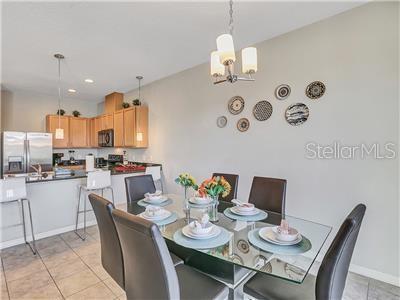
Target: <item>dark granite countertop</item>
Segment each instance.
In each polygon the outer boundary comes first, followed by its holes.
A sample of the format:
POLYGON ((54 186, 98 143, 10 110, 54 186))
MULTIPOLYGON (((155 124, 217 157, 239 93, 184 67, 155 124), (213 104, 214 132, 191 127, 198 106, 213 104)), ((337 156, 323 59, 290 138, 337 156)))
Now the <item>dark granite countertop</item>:
MULTIPOLYGON (((37 177, 33 176, 31 177, 27 177, 27 183, 48 182, 63 180, 75 179, 86 178, 87 176, 87 172, 83 169, 81 170, 72 170, 71 175, 60 175, 50 174, 47 178, 41 177, 37 177)), ((114 166, 107 166, 100 169, 105 170, 110 170, 112 176, 117 175, 131 174, 138 173, 144 173, 143 169, 136 170, 132 169, 128 169, 123 171, 116 170, 114 166)), ((141 163, 139 164, 145 167, 152 166, 161 166, 161 164, 151 163, 141 163)))

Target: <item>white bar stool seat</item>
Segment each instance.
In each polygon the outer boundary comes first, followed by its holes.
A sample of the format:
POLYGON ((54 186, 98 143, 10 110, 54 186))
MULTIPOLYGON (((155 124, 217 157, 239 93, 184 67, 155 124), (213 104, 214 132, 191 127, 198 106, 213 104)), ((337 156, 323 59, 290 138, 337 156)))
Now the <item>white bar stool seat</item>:
POLYGON ((25 243, 29 246, 33 253, 33 255, 37 253, 35 242, 34 232, 32 218, 31 208, 29 199, 27 197, 26 184, 25 177, 21 177, 17 178, 10 178, 0 179, 0 188, 1 192, 0 197, 0 204, 7 204, 17 202, 21 210, 22 222, 20 223, 9 226, 7 227, 21 226, 22 224, 24 239, 25 243), (28 206, 28 211, 30 222, 31 231, 32 237, 32 241, 31 243, 27 241, 26 232, 25 212, 24 207, 24 202, 26 202, 28 206))
POLYGON ((86 185, 80 185, 79 188, 78 204, 77 206, 76 223, 75 232, 82 240, 86 240, 86 213, 93 211, 92 209, 88 210, 86 208, 87 197, 89 192, 101 191, 101 196, 103 196, 106 189, 111 191, 113 205, 114 203, 114 193, 111 184, 111 172, 109 171, 95 170, 97 171, 87 172, 87 180, 86 185), (84 233, 82 236, 78 231, 79 214, 83 213, 84 221, 83 229, 84 233), (80 204, 81 200, 82 192, 84 193, 83 210, 80 210, 80 204))
POLYGON ((151 167, 146 167, 145 171, 145 175, 152 175, 153 180, 155 184, 159 182, 160 184, 160 188, 162 192, 163 191, 163 187, 161 171, 161 166, 149 166, 151 167))

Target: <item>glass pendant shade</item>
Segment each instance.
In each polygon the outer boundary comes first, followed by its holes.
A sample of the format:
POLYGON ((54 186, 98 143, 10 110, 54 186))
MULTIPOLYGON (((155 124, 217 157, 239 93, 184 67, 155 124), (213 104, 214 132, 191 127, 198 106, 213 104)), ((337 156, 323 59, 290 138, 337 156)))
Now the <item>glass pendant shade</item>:
POLYGON ((138 132, 136 135, 136 140, 140 142, 143 141, 143 133, 142 132, 138 132))
POLYGON ((211 76, 217 77, 219 76, 223 76, 225 73, 225 66, 221 64, 220 59, 220 57, 218 51, 213 51, 211 54, 211 76))
POLYGON ((228 34, 222 34, 216 39, 218 54, 219 52, 220 62, 222 64, 227 65, 229 61, 235 62, 236 59, 235 54, 233 40, 232 35, 228 34))
POLYGON ((55 132, 55 139, 64 139, 64 130, 61 128, 57 128, 55 132))
POLYGON ((257 72, 257 49, 254 47, 247 47, 249 48, 244 48, 242 51, 242 72, 246 74, 251 74, 257 72))

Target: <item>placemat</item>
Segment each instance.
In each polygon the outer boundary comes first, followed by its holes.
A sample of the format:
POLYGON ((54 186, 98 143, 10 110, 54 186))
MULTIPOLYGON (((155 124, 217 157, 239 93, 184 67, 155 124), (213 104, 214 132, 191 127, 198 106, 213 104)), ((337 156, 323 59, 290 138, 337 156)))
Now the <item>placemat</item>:
POLYGON ((205 240, 200 240, 192 239, 187 237, 182 233, 182 229, 179 229, 174 233, 173 238, 175 242, 176 243, 187 248, 200 249, 208 249, 218 247, 223 245, 229 242, 232 234, 224 228, 220 227, 221 229, 221 233, 216 237, 205 240))
POLYGON ((264 240, 259 236, 259 232, 260 228, 252 230, 248 233, 248 239, 251 244, 265 251, 278 254, 285 255, 295 255, 303 253, 309 251, 312 247, 310 240, 303 236, 303 238, 301 242, 295 245, 286 246, 276 245, 268 242, 264 240))

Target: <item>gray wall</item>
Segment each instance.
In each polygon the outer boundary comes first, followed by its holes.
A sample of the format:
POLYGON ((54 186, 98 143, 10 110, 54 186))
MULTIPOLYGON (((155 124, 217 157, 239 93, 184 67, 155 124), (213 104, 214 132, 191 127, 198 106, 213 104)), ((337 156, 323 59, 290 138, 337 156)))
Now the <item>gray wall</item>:
MULTIPOLYGON (((398 143, 398 4, 394 3, 371 3, 323 21, 258 44, 259 68, 255 82, 217 85, 212 84, 207 63, 147 85, 143 89, 143 97, 150 107, 150 147, 145 153, 155 161, 163 163, 169 190, 181 191, 172 181, 181 172, 190 172, 200 181, 215 171, 230 172, 240 174, 239 195, 240 199, 247 199, 253 175, 283 178, 288 179, 287 202, 287 213, 296 216, 334 226, 333 236, 344 218, 356 204, 361 202, 367 204, 367 212, 353 258, 353 270, 388 281, 399 283, 399 236, 398 159, 380 160, 371 158, 347 160, 311 160, 306 158, 305 143, 312 141, 326 145, 338 141, 343 144, 352 145, 393 142, 398 143), (296 102, 305 102, 310 108, 310 118, 303 126, 294 127, 287 124, 284 118, 285 107, 296 102), (272 103, 274 111, 272 116, 267 122, 257 122, 252 115, 252 108, 256 102, 266 99, 272 103), (306 85, 313 80, 320 80, 326 83, 327 89, 325 96, 319 100, 314 101, 307 98, 304 93, 306 85), (237 116, 230 115, 227 109, 228 98, 240 94, 246 101, 245 111, 237 116), (288 83, 292 88, 292 94, 287 100, 279 101, 274 98, 274 88, 282 83, 288 83), (249 132, 241 133, 236 129, 236 121, 242 117, 248 117, 251 123, 249 132), (228 127, 221 129, 216 127, 216 118, 221 115, 228 116, 228 127)), ((136 97, 136 90, 125 96, 128 101, 136 97)))

